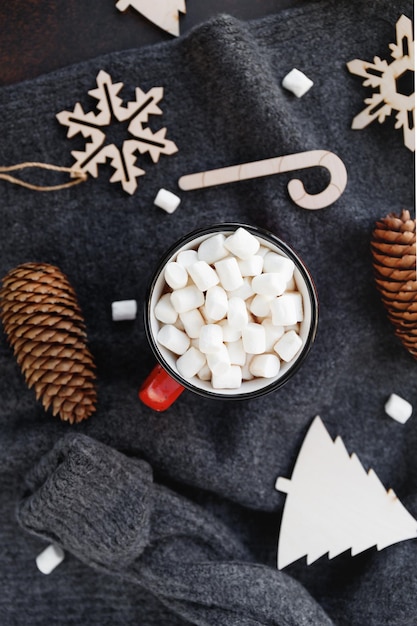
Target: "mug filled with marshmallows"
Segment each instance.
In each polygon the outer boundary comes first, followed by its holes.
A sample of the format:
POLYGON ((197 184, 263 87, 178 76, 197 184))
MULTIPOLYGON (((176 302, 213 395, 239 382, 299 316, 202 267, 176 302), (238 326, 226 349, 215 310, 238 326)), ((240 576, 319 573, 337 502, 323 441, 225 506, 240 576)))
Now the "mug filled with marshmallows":
POLYGON ((208 398, 229 399, 246 399, 268 393, 279 388, 298 370, 312 346, 318 326, 318 301, 314 283, 304 263, 291 247, 273 234, 258 227, 236 223, 224 223, 198 229, 188 234, 170 248, 160 262, 152 278, 145 303, 145 332, 158 363, 141 386, 139 397, 145 404, 158 411, 166 410, 186 388, 208 398))

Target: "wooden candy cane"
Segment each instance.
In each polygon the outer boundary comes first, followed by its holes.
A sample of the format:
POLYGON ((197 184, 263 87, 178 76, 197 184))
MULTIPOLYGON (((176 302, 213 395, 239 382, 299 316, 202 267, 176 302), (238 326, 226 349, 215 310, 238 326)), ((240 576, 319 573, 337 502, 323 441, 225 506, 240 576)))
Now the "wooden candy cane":
POLYGON ((341 159, 332 152, 324 150, 315 150, 261 160, 182 176, 178 181, 179 188, 186 191, 198 189, 243 180, 319 166, 328 169, 330 176, 330 181, 326 189, 316 194, 308 194, 301 180, 293 178, 288 184, 288 193, 295 204, 306 209, 321 209, 333 203, 342 195, 347 183, 347 174, 345 166, 341 159))

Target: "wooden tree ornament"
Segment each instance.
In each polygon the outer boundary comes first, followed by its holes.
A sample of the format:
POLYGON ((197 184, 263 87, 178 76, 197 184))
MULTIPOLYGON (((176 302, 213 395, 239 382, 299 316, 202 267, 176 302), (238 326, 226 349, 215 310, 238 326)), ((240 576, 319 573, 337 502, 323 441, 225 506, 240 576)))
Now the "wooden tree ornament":
POLYGON ((317 416, 313 421, 302 445, 290 480, 279 476, 276 483, 276 489, 287 494, 281 524, 278 547, 278 570, 306 555, 308 565, 328 553, 329 560, 351 548, 352 557, 373 546, 380 550, 397 542, 417 537, 417 522, 403 506, 392 489, 386 490, 372 469, 366 472, 355 454, 349 455, 340 437, 332 440, 321 419, 317 416))
POLYGON ((94 365, 93 358, 87 346, 87 339, 84 321, 77 300, 76 295, 66 276, 56 267, 48 264, 34 263, 27 263, 18 266, 10 271, 3 279, 3 286, 0 292, 0 316, 4 329, 29 388, 34 387, 37 400, 41 400, 46 411, 51 407, 53 415, 71 423, 79 422, 89 417, 95 410, 96 396, 94 365))
POLYGON ((119 0, 116 4, 116 8, 123 12, 130 6, 136 10, 156 25, 170 34, 174 36, 179 36, 180 32, 179 21, 179 12, 186 14, 185 0, 119 0))
POLYGON ((330 175, 330 181, 326 189, 316 194, 308 194, 299 178, 291 180, 288 184, 288 193, 295 204, 306 209, 321 209, 335 202, 343 193, 347 183, 347 173, 343 162, 337 155, 326 150, 315 150, 306 152, 291 154, 232 166, 228 166, 216 169, 182 176, 177 183, 182 190, 192 190, 244 180, 315 167, 323 167, 327 169, 330 175))
POLYGON ((162 111, 158 105, 163 96, 163 87, 154 87, 146 93, 139 88, 135 89, 135 99, 125 105, 119 95, 124 83, 113 83, 110 75, 104 71, 100 71, 96 78, 97 88, 91 90, 87 93, 97 100, 97 113, 84 111, 80 103, 76 103, 73 111, 62 111, 55 116, 61 124, 68 127, 67 137, 71 138, 80 133, 88 140, 83 151, 72 151, 76 161, 73 166, 73 171, 86 173, 96 178, 98 174, 98 166, 109 159, 115 171, 110 180, 111 183, 119 182, 127 193, 132 194, 137 190, 137 178, 145 174, 144 170, 136 166, 137 153, 149 153, 153 162, 157 163, 161 154, 170 155, 179 150, 174 142, 166 139, 166 127, 154 132, 146 125, 151 115, 161 115, 162 111), (120 148, 111 143, 106 143, 105 128, 113 122, 126 124, 130 137, 125 140, 120 148))
POLYGON ((371 246, 376 285, 391 322, 395 329, 395 333, 407 350, 417 359, 417 293, 416 220, 411 218, 409 211, 403 210, 400 215, 391 213, 377 222, 372 233, 371 246))

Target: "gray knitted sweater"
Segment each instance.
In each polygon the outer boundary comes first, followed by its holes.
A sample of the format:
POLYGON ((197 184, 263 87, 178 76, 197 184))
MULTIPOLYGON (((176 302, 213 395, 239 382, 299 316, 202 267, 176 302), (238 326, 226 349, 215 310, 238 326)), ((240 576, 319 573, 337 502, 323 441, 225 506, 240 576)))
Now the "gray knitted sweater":
MULTIPOLYGON (((286 496, 273 489, 277 476, 290 477, 301 444, 313 417, 319 413, 332 437, 341 436, 349 452, 355 452, 366 468, 372 467, 386 488, 392 487, 412 515, 417 516, 417 429, 415 415, 403 426, 386 416, 383 403, 393 391, 417 406, 415 361, 396 339, 374 286, 369 243, 373 225, 381 216, 413 207, 413 154, 404 147, 401 131, 394 129, 394 116, 355 132, 350 123, 370 95, 360 79, 346 71, 347 61, 389 55, 399 15, 412 16, 412 2, 328 0, 246 24, 222 15, 174 42, 112 54, 0 91, 0 164, 34 161, 72 165, 71 151, 83 148, 82 138, 69 139, 54 115, 80 101, 86 111, 95 106, 88 94, 100 69, 125 86, 122 95, 128 102, 138 85, 144 91, 163 85, 163 124, 179 151, 155 164, 143 156, 138 164, 147 170, 133 196, 109 182, 110 170, 103 166, 97 178, 69 189, 42 194, 0 182, 0 276, 26 260, 57 264, 68 276, 77 293, 87 325, 90 346, 98 368, 98 409, 88 421, 72 427, 45 413, 25 382, 3 334, 0 343, 0 453, 1 497, 0 622, 6 626, 69 625, 287 625, 412 626, 417 618, 417 541, 405 541, 379 552, 373 548, 354 558, 348 552, 330 561, 325 556, 308 567, 303 559, 280 571, 275 568, 277 537, 286 496), (139 402, 136 391, 154 364, 140 315, 134 322, 112 322, 111 301, 136 298, 141 308, 153 270, 165 249, 193 228, 223 221, 254 224, 275 232, 299 253, 315 278, 320 304, 319 332, 310 355, 296 375, 277 392, 244 402, 205 400, 186 390, 169 410, 159 415, 139 402), (176 185, 181 174, 313 149, 333 150, 344 162, 348 172, 347 190, 335 204, 317 212, 297 208, 285 190, 291 173, 182 193, 176 185), (65 548, 66 560, 46 577, 35 568, 35 557, 52 540, 65 548), (282 89, 281 80, 295 66, 315 82, 303 99, 282 89), (172 216, 152 204, 161 186, 180 194, 182 203, 172 216)), ((326 185, 320 172, 300 173, 311 193, 326 185)), ((49 184, 51 174, 35 174, 33 182, 49 184)))

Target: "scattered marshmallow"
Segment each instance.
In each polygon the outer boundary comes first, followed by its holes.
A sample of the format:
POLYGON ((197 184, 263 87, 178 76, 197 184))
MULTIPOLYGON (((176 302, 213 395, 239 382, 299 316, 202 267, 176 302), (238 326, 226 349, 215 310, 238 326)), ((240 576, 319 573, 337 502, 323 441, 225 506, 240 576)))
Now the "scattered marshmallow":
POLYGON ((260 354, 265 352, 265 331, 264 327, 260 324, 252 323, 248 323, 242 331, 242 335, 243 345, 246 352, 252 354, 260 354))
POLYGON ((114 301, 111 306, 112 310, 112 320, 115 321, 133 320, 136 319, 137 311, 137 304, 136 300, 124 300, 122 301, 114 301))
POLYGON ((237 261, 235 257, 228 257, 214 263, 214 265, 220 280, 221 284, 226 291, 231 291, 236 289, 243 285, 243 279, 237 261))
POLYGON ((207 290, 205 301, 205 309, 208 317, 215 321, 219 321, 223 319, 226 315, 228 310, 228 299, 226 291, 222 287, 215 285, 207 290))
POLYGON ((273 378, 279 373, 280 367, 280 362, 279 358, 275 355, 266 353, 267 354, 257 354, 252 358, 249 366, 249 370, 254 377, 273 378))
POLYGON ((154 204, 168 213, 171 214, 176 210, 180 203, 181 199, 173 193, 165 189, 161 188, 158 192, 154 200, 154 204))
POLYGON ((394 393, 389 396, 389 397, 385 405, 385 412, 392 418, 402 424, 406 423, 411 416, 413 411, 413 406, 408 401, 394 393))
POLYGON ((283 335, 274 346, 274 349, 281 359, 287 362, 291 361, 300 349, 302 345, 302 340, 298 334, 294 330, 290 330, 283 335))
POLYGON ((157 337, 157 341, 175 354, 180 355, 184 354, 190 346, 190 339, 185 332, 184 332, 172 325, 168 324, 163 326, 159 331, 157 337))
POLYGON ((303 312, 302 297, 299 292, 287 292, 273 300, 271 303, 272 323, 278 326, 286 326, 291 325, 303 320, 303 312))
POLYGON ((225 373, 221 375, 213 374, 212 381, 212 385, 214 389, 237 389, 241 387, 242 381, 242 372, 241 368, 237 365, 231 365, 225 373))
POLYGON ((224 247, 237 257, 244 260, 256 254, 260 246, 259 240, 245 229, 240 226, 234 233, 225 240, 224 247))
POLYGON ((304 73, 294 67, 284 78, 282 81, 282 86, 293 93, 293 94, 299 98, 306 94, 308 91, 314 84, 312 80, 307 77, 304 73))
POLYGON ((206 359, 204 355, 195 347, 191 346, 188 350, 177 359, 176 364, 178 370, 181 375, 185 378, 191 378, 197 374, 202 368, 206 363, 206 359))
POLYGON ((199 260, 205 261, 209 264, 213 264, 229 255, 228 250, 224 247, 224 243, 226 239, 225 235, 221 233, 218 233, 204 240, 200 245, 197 252, 199 260))
POLYGON ((164 273, 164 277, 166 282, 173 290, 182 288, 186 286, 188 282, 188 274, 186 269, 182 265, 177 262, 171 262, 166 265, 164 273))
POLYGON ((219 325, 222 327, 223 333, 223 340, 227 343, 236 341, 241 338, 242 332, 234 327, 230 325, 229 321, 226 318, 225 320, 221 320, 219 325))
POLYGON ((36 564, 38 568, 43 574, 48 575, 64 560, 65 554, 63 550, 58 546, 54 544, 51 544, 41 552, 36 558, 36 564))
POLYGON ((198 288, 203 292, 219 283, 219 278, 215 270, 205 261, 198 261, 188 267, 188 272, 190 276, 198 288))
POLYGON ((206 362, 197 374, 198 378, 203 381, 211 381, 212 375, 212 373, 210 369, 207 364, 206 362))
POLYGON ((176 312, 180 314, 198 308, 204 304, 204 295, 195 285, 191 285, 175 290, 171 294, 171 303, 176 312))
POLYGON ((201 329, 199 337, 199 348, 202 353, 207 354, 213 353, 218 351, 223 345, 223 332, 221 326, 217 324, 205 324, 201 329))

